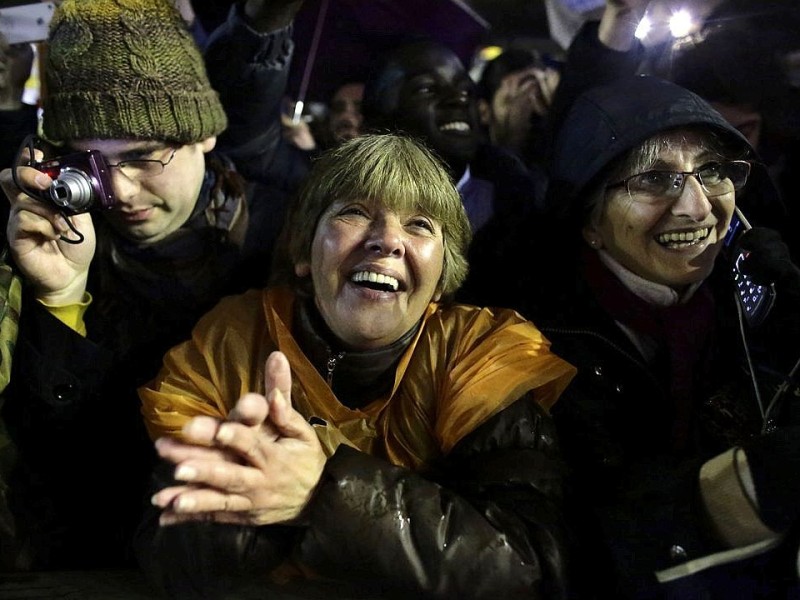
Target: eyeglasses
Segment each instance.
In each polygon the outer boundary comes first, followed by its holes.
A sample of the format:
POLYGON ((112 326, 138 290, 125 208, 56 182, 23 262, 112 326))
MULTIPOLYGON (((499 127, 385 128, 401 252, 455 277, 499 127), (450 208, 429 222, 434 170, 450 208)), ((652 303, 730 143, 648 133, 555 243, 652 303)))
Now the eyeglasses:
POLYGON ((606 190, 625 187, 633 200, 655 204, 674 200, 682 194, 688 176, 695 177, 708 197, 720 196, 739 190, 746 184, 752 164, 743 160, 730 161, 706 163, 694 171, 683 172, 679 171, 651 170, 630 176, 619 182, 607 186, 606 190))
POLYGON ((124 160, 114 164, 108 163, 108 168, 118 168, 130 179, 136 178, 141 179, 150 178, 160 175, 173 159, 178 149, 175 147, 166 162, 156 159, 138 159, 124 160))

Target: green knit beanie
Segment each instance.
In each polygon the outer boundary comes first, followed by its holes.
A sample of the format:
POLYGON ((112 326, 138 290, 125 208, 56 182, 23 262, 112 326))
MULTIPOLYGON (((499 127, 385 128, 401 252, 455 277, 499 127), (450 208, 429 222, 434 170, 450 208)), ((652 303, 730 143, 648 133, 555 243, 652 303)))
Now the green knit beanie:
POLYGON ((228 123, 217 94, 210 85, 201 54, 179 13, 169 0, 65 0, 55 11, 51 21, 44 68, 43 131, 45 137, 54 142, 83 139, 140 139, 166 141, 184 144, 197 142, 220 133, 228 123))

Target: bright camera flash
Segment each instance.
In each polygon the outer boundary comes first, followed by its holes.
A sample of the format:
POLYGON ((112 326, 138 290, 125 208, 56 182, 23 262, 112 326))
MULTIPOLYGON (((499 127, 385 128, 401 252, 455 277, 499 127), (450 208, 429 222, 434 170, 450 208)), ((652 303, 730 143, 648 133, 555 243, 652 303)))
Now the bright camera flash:
POLYGON ((647 37, 652 28, 652 23, 650 19, 645 15, 640 21, 636 29, 635 33, 635 37, 640 40, 642 40, 647 37))
POLYGON ((693 25, 691 16, 687 10, 681 9, 674 13, 671 17, 669 23, 670 32, 673 37, 678 38, 687 36, 690 32, 693 25))

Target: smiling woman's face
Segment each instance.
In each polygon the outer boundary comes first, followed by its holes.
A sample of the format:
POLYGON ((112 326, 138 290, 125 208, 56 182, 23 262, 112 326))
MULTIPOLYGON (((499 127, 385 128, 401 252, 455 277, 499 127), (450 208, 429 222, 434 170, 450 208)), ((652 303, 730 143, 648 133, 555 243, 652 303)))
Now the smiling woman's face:
POLYGON ((356 349, 375 349, 391 344, 415 326, 431 301, 439 298, 438 288, 442 274, 444 254, 444 242, 440 225, 428 216, 415 211, 396 211, 376 202, 349 200, 335 202, 323 214, 317 226, 311 248, 311 263, 298 263, 295 268, 298 276, 311 276, 316 304, 328 327, 348 347, 356 349))
MULTIPOLYGON (((640 201, 623 186, 610 190, 599 215, 583 231, 584 238, 596 249, 603 248, 619 263, 642 278, 680 290, 686 286, 701 281, 709 275, 720 250, 732 216, 735 204, 735 192, 714 196, 708 196, 695 176, 687 176, 682 191, 678 197, 653 203, 640 201)), ((718 155, 706 149, 701 136, 696 133, 675 134, 673 142, 662 151, 653 165, 646 170, 694 171, 707 163, 721 160, 718 155)))

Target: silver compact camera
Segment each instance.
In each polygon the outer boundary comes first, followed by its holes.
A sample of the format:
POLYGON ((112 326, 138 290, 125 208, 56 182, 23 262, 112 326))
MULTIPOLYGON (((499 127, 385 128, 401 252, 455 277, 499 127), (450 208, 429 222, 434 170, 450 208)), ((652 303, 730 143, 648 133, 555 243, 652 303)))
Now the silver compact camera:
POLYGON ((47 174, 53 181, 45 197, 59 209, 68 214, 77 214, 87 212, 95 208, 110 209, 115 203, 108 164, 102 154, 96 150, 88 150, 31 163, 30 166, 47 174))

